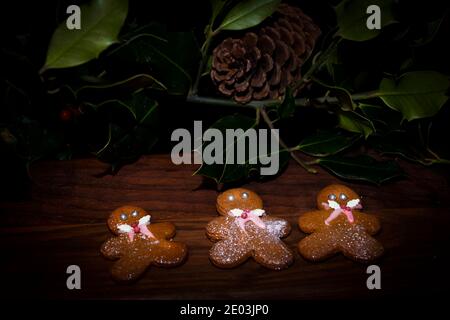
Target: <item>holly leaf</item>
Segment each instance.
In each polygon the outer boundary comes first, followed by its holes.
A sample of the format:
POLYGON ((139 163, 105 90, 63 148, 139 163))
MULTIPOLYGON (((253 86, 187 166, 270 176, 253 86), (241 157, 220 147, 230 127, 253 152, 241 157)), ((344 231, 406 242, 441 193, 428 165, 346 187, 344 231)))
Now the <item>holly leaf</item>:
POLYGON ((257 25, 271 15, 275 10, 282 0, 245 0, 240 2, 228 12, 221 24, 217 30, 241 30, 249 28, 257 25))
POLYGON ((325 69, 330 76, 334 83, 338 83, 337 78, 337 74, 339 74, 340 69, 343 69, 341 58, 336 47, 329 53, 324 62, 319 68, 321 69, 325 69))
POLYGON ((101 52, 112 44, 118 41, 117 37, 126 18, 128 10, 128 0, 107 1, 97 0, 93 0, 89 3, 81 6, 81 29, 69 30, 66 25, 66 21, 62 22, 55 31, 50 42, 44 67, 41 69, 41 73, 47 69, 56 68, 64 68, 76 66, 89 61, 97 57, 101 52))
POLYGON ((425 45, 431 42, 436 36, 444 20, 444 16, 440 18, 433 21, 425 22, 423 26, 421 27, 423 28, 422 33, 420 37, 413 40, 413 44, 412 45, 416 47, 425 45))
POLYGON ((301 142, 297 147, 298 150, 303 152, 311 156, 319 157, 323 157, 333 155, 338 153, 350 147, 357 141, 360 139, 361 135, 357 134, 345 134, 340 131, 324 131, 311 136, 305 138, 301 142))
POLYGON ((366 138, 372 134, 375 130, 373 123, 368 119, 360 114, 354 111, 347 111, 339 110, 338 115, 339 127, 350 132, 358 133, 362 135, 366 138))
POLYGON ((94 103, 98 103, 105 100, 123 96, 127 94, 131 94, 136 91, 145 88, 151 88, 157 90, 166 90, 167 88, 160 82, 150 75, 146 74, 138 74, 117 82, 82 86, 74 91, 77 98, 83 101, 94 103))
MULTIPOLYGON (((231 130, 242 129, 242 134, 238 135, 232 143, 228 141, 223 141, 226 145, 225 148, 220 148, 218 156, 223 160, 223 164, 214 163, 210 164, 203 163, 199 169, 194 174, 208 177, 216 181, 216 183, 226 183, 240 181, 249 178, 252 174, 259 175, 259 169, 262 167, 258 158, 251 158, 247 151, 244 163, 238 163, 236 158, 237 142, 245 138, 247 130, 255 127, 256 123, 255 119, 237 114, 236 115, 226 116, 215 123, 210 127, 220 131, 225 140, 226 134, 226 130, 233 129, 231 130)), ((280 169, 287 165, 289 157, 289 152, 279 149, 279 167, 280 169)), ((208 146, 211 142, 207 142, 203 144, 203 151, 208 146)), ((272 156, 271 152, 269 149, 266 156, 272 156)), ((246 144, 246 148, 248 148, 248 142, 244 141, 246 144)))
POLYGON ((433 163, 428 161, 425 153, 417 148, 417 144, 411 144, 411 142, 406 139, 402 138, 395 134, 391 134, 384 137, 373 137, 370 142, 374 149, 384 155, 399 156, 406 160, 418 163, 425 165, 429 165, 433 163))
POLYGON ((280 119, 285 119, 291 116, 294 112, 296 107, 295 104, 295 99, 292 93, 292 88, 288 87, 287 86, 285 95, 283 101, 280 105, 278 109, 278 112, 280 119))
POLYGON ((130 123, 126 121, 122 122, 112 115, 108 117, 111 121, 108 126, 108 138, 102 147, 94 153, 100 160, 110 163, 115 167, 118 168, 123 164, 135 161, 143 154, 148 153, 157 141, 159 124, 158 121, 158 105, 156 101, 146 96, 143 91, 133 95, 131 99, 125 100, 109 100, 96 107, 99 112, 114 112, 118 109, 126 110, 133 116, 134 121, 130 123))
POLYGON ((106 69, 112 72, 117 72, 116 65, 128 65, 130 70, 138 70, 143 73, 150 74, 162 84, 167 90, 169 94, 180 95, 186 93, 189 88, 192 81, 192 77, 196 72, 195 68, 198 64, 200 57, 200 52, 194 36, 192 32, 170 32, 164 26, 157 24, 151 24, 139 29, 137 34, 132 33, 123 44, 112 50, 106 54, 105 61, 106 69))
POLYGON ((404 119, 411 120, 434 116, 448 100, 446 93, 450 86, 450 78, 435 71, 417 71, 403 74, 399 79, 384 78, 381 82, 377 95, 384 101, 386 105, 402 114, 404 119))
MULTIPOLYGON (((203 163, 199 169, 194 174, 205 176, 213 179, 218 183, 234 181, 245 178, 249 168, 245 167, 245 164, 238 165, 233 163, 236 162, 234 158, 230 158, 230 154, 236 150, 236 141, 243 138, 246 131, 256 125, 255 119, 237 114, 235 115, 227 116, 216 121, 210 128, 219 130, 225 138, 225 133, 227 129, 233 129, 231 130, 241 129, 243 130, 243 134, 237 137, 237 139, 231 143, 225 142, 226 144, 225 148, 220 148, 221 153, 218 155, 225 162, 222 164, 209 164, 203 163)), ((210 144, 205 142, 202 147, 203 150, 210 144)))
POLYGON ((394 178, 402 176, 403 172, 395 161, 390 160, 386 161, 378 161, 371 157, 366 155, 361 155, 353 157, 334 156, 317 159, 317 163, 324 168, 339 177, 343 179, 365 181, 379 185, 394 178))
POLYGON ((219 14, 220 13, 227 2, 226 0, 210 0, 212 12, 212 17, 211 21, 214 22, 214 21, 219 14))
POLYGON ((370 15, 366 12, 368 7, 371 5, 375 5, 379 6, 381 14, 381 28, 382 28, 392 23, 396 22, 393 16, 392 8, 393 6, 394 0, 344 0, 338 4, 335 8, 337 18, 338 30, 337 34, 343 38, 348 40, 359 41, 364 41, 369 40, 377 36, 382 31, 379 29, 374 29, 372 30, 367 28, 367 20, 370 15))
POLYGON ((375 132, 388 132, 392 131, 399 130, 401 126, 401 115, 393 110, 379 105, 360 103, 358 106, 365 118, 369 119, 375 128, 375 132))
POLYGON ((12 129, 12 133, 16 141, 14 144, 14 148, 18 156, 23 160, 27 167, 31 165, 34 162, 46 156, 53 155, 63 146, 63 135, 59 132, 45 128, 36 120, 25 117, 21 117, 12 129))
POLYGON ((324 87, 330 90, 331 94, 331 96, 333 96, 337 98, 340 104, 341 109, 349 111, 349 110, 353 110, 357 107, 353 100, 351 94, 348 90, 343 87, 340 87, 326 84, 318 79, 317 78, 313 78, 314 81, 324 87))

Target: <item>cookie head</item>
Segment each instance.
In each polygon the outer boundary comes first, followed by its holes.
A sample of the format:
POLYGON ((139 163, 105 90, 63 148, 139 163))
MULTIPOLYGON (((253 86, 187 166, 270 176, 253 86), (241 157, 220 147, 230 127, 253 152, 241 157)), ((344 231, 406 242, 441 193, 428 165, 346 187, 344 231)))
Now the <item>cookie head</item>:
POLYGON ((321 190, 317 197, 317 205, 319 209, 326 209, 323 204, 328 202, 329 200, 337 202, 340 206, 346 206, 349 201, 355 199, 360 199, 359 195, 351 189, 343 185, 335 184, 328 186, 321 190))
POLYGON ((127 225, 133 228, 139 225, 140 221, 146 216, 150 217, 148 213, 143 209, 138 207, 132 206, 123 206, 114 210, 108 219, 107 223, 110 230, 116 235, 120 233, 119 226, 127 225))
POLYGON ((254 192, 250 190, 242 188, 235 188, 226 191, 222 193, 218 196, 216 204, 218 213, 222 215, 227 215, 231 209, 236 209, 249 210, 260 209, 264 206, 261 198, 254 192))

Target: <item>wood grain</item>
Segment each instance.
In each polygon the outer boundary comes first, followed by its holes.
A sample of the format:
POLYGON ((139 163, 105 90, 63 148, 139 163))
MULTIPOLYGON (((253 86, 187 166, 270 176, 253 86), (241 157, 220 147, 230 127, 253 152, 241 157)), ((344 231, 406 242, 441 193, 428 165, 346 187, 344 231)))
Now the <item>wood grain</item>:
POLYGON ((196 299, 281 299, 392 296, 436 293, 445 289, 444 264, 450 242, 449 185, 443 177, 427 169, 407 166, 410 178, 381 187, 348 183, 363 196, 365 211, 378 216, 382 222, 382 231, 377 237, 386 248, 386 254, 378 263, 382 271, 382 290, 367 290, 366 285, 366 266, 337 256, 322 263, 307 262, 300 257, 296 249, 298 241, 305 236, 298 230, 296 222, 299 215, 314 208, 316 192, 328 184, 340 181, 322 170, 316 175, 309 174, 293 163, 281 176, 264 183, 255 182, 245 185, 261 195, 269 214, 285 218, 292 222, 293 230, 285 242, 295 251, 295 262, 289 269, 278 272, 267 270, 252 261, 232 270, 222 270, 215 267, 208 261, 208 251, 211 245, 205 235, 205 224, 216 216, 215 205, 217 191, 204 185, 201 177, 192 176, 193 166, 174 166, 167 155, 146 156, 136 163, 125 167, 115 176, 96 177, 106 166, 94 159, 82 159, 65 162, 45 161, 34 166, 32 172, 34 182, 31 200, 21 202, 5 202, 0 204, 1 225, 1 284, 3 293, 14 298, 27 297, 77 299, 82 298, 196 299), (105 220, 113 209, 124 204, 131 204, 143 207, 153 215, 153 221, 172 221, 177 227, 176 239, 187 243, 190 250, 188 260, 183 266, 172 269, 151 268, 139 282, 131 285, 118 285, 110 279, 109 270, 112 264, 100 255, 99 246, 110 236, 105 220), (66 267, 73 264, 80 265, 82 272, 82 290, 68 290, 66 286, 66 267))

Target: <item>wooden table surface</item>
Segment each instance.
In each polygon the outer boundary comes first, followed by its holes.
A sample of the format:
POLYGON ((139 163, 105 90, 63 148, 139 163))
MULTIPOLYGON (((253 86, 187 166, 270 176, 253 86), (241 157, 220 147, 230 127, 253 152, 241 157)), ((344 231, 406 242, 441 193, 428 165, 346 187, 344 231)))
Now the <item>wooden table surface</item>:
POLYGON ((363 196, 365 211, 378 216, 382 222, 382 232, 376 237, 385 245, 386 255, 377 263, 381 269, 382 290, 368 290, 366 286, 366 266, 338 256, 321 263, 307 262, 300 257, 296 249, 298 241, 305 236, 297 229, 297 218, 301 213, 314 209, 316 192, 328 184, 339 180, 322 170, 316 175, 309 174, 293 162, 281 176, 264 183, 255 182, 245 185, 262 195, 268 214, 288 219, 294 228, 285 241, 295 253, 295 262, 288 270, 278 271, 267 270, 251 260, 233 270, 222 270, 213 266, 208 259, 208 250, 212 245, 205 235, 205 224, 216 216, 215 205, 217 191, 204 183, 201 177, 191 175, 195 167, 187 165, 174 166, 167 155, 154 155, 141 158, 137 163, 125 167, 115 176, 96 177, 106 166, 93 158, 68 161, 43 161, 31 167, 34 183, 31 200, 0 203, 1 229, 0 249, 2 260, 0 266, 2 295, 15 298, 27 297, 77 299, 85 298, 204 299, 261 299, 335 298, 413 295, 428 295, 445 290, 446 269, 445 258, 448 254, 450 241, 449 185, 445 178, 428 169, 405 164, 410 177, 381 187, 347 183, 363 196), (99 250, 101 243, 111 235, 106 226, 106 219, 113 209, 127 203, 145 208, 151 213, 155 222, 161 220, 173 222, 177 228, 176 240, 187 242, 190 256, 184 265, 170 269, 151 268, 139 282, 131 285, 118 285, 110 278, 109 269, 113 264, 101 256, 99 250), (82 274, 82 290, 68 290, 66 286, 66 267, 74 264, 80 266, 82 274))

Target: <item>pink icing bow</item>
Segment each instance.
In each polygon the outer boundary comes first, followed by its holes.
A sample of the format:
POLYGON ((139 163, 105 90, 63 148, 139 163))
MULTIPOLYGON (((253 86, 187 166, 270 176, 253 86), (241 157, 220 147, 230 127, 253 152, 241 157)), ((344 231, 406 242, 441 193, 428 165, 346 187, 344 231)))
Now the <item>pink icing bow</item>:
POLYGON ((229 211, 230 216, 236 217, 236 221, 241 229, 241 230, 245 231, 245 226, 246 222, 251 221, 256 225, 261 228, 265 229, 266 227, 265 223, 262 221, 260 217, 264 215, 265 211, 266 210, 260 209, 249 210, 247 209, 244 210, 240 209, 233 209, 229 211))
POLYGON ((335 209, 333 211, 325 221, 326 226, 327 225, 336 218, 342 213, 346 215, 349 222, 349 223, 353 223, 354 221, 353 213, 353 209, 360 209, 363 207, 360 203, 360 199, 354 199, 349 201, 348 201, 346 205, 341 205, 337 202, 332 200, 328 200, 328 203, 322 203, 322 204, 327 210, 331 208, 331 209, 335 209))
POLYGON ((147 227, 148 224, 150 224, 150 215, 146 215, 140 219, 138 223, 133 223, 132 225, 126 224, 122 224, 118 226, 118 229, 120 233, 127 233, 130 241, 131 243, 134 239, 135 234, 140 233, 147 237, 156 238, 153 234, 147 227))

